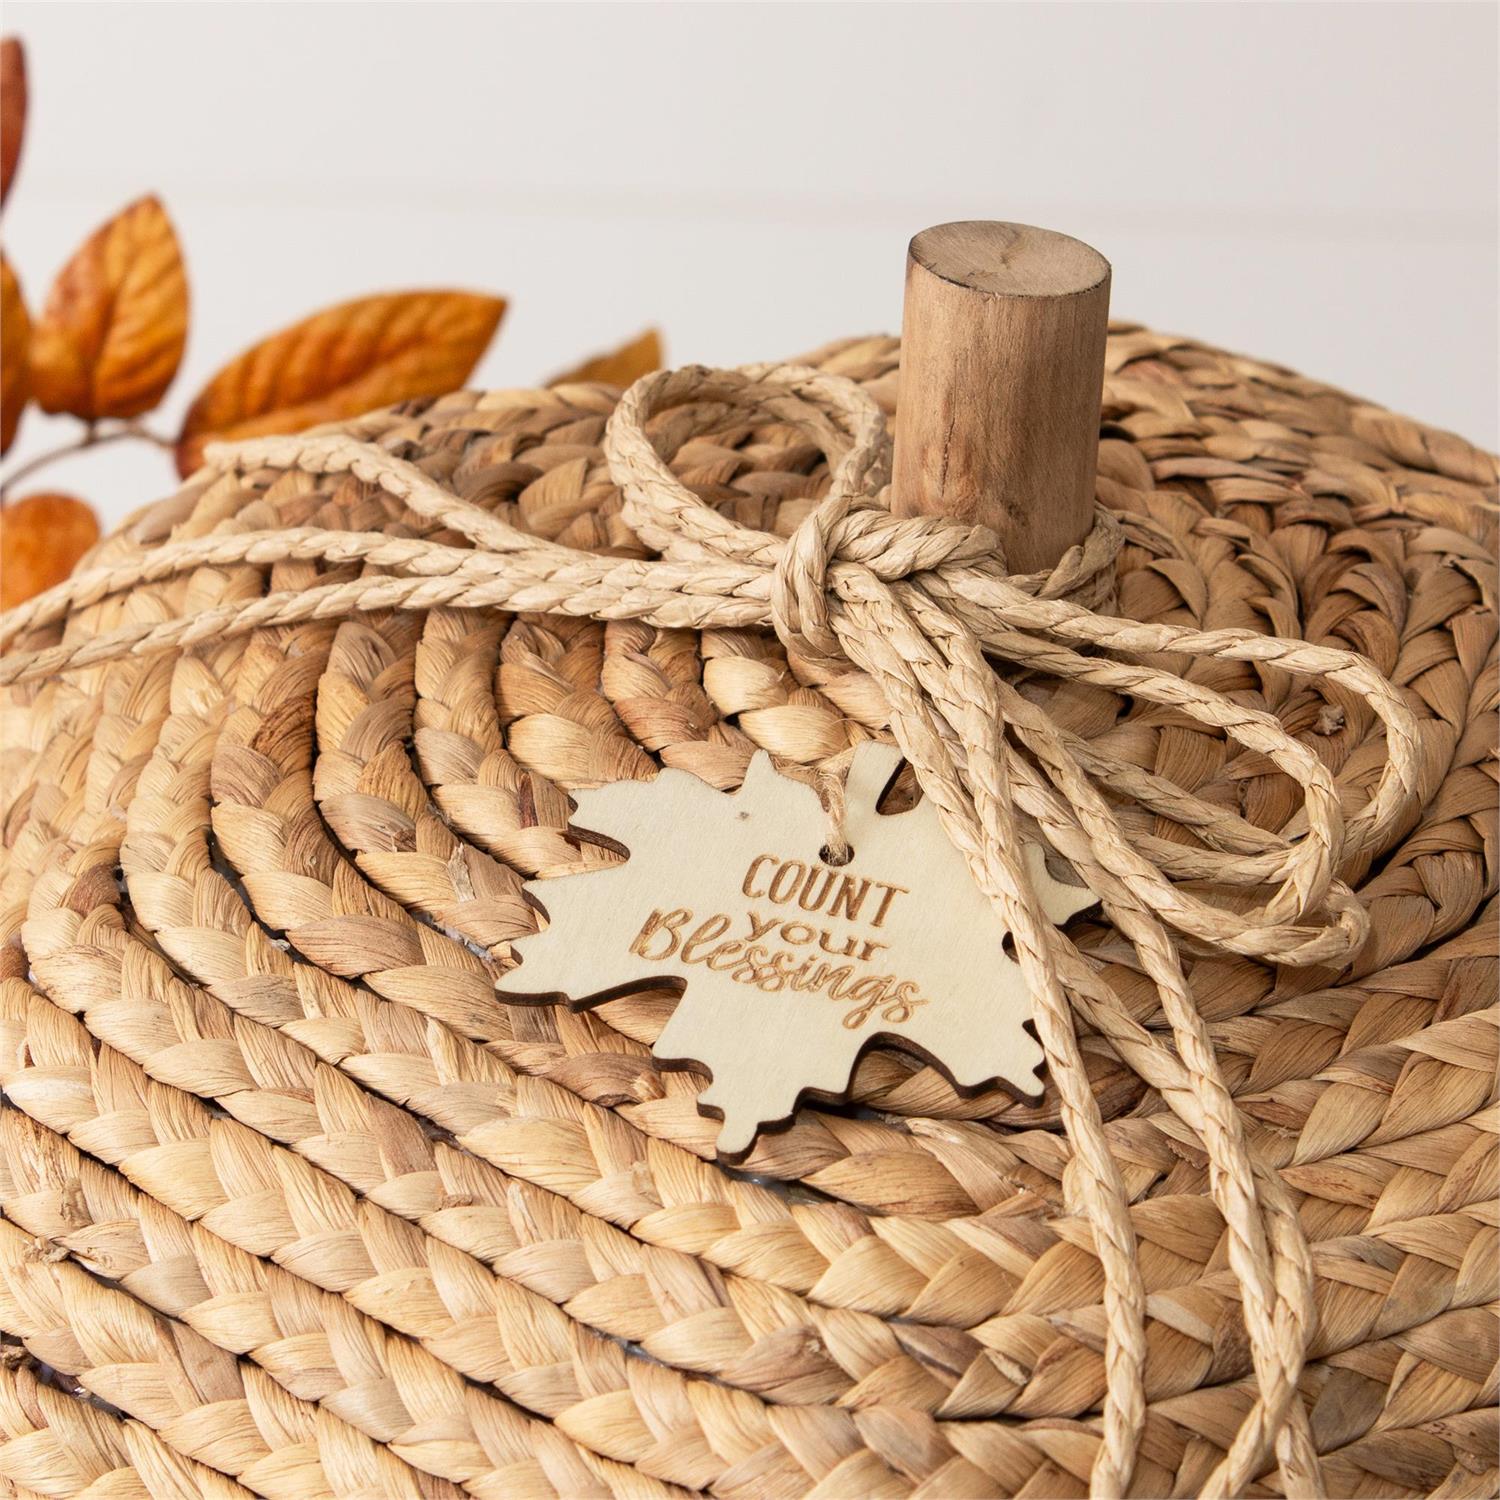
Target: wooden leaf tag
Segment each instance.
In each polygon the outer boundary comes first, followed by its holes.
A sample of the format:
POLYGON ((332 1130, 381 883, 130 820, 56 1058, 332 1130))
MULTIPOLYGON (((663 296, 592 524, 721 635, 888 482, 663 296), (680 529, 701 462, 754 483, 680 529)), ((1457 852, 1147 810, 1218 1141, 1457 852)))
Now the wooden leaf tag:
MULTIPOLYGON (((1004 951, 1005 926, 978 888, 927 799, 907 812, 881 816, 876 806, 900 759, 895 748, 866 742, 852 759, 847 781, 845 831, 853 856, 837 868, 823 857, 828 821, 812 788, 778 774, 764 751, 754 756, 738 793, 722 793, 689 773, 666 769, 653 782, 623 781, 579 793, 576 824, 626 846, 626 862, 524 887, 550 920, 545 930, 517 941, 521 965, 500 979, 498 990, 516 1001, 567 1002, 580 1009, 643 988, 674 988, 683 996, 652 1050, 664 1062, 697 1064, 712 1075, 699 1109, 723 1120, 717 1149, 732 1158, 748 1152, 761 1127, 790 1117, 804 1092, 838 1099, 847 1089, 859 1055, 876 1041, 905 1049, 938 1066, 963 1090, 1000 1082, 1022 1096, 1038 1096, 1042 1049, 1025 1027, 1032 1011, 1019 967, 1004 951)), ((1092 892, 1054 880, 1037 845, 1028 845, 1024 856, 1048 918, 1058 924, 1097 901, 1092 892)))

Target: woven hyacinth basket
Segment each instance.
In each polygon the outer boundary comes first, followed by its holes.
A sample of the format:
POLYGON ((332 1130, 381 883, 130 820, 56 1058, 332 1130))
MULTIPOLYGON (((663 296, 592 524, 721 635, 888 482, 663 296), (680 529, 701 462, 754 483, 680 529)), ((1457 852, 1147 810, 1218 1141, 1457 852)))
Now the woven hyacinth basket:
MULTIPOLYGON (((884 1047, 862 1057, 846 1105, 808 1106, 734 1168, 717 1160, 700 1071, 663 1071, 649 1049, 677 1001, 640 993, 588 1010, 508 1004, 492 987, 538 919, 520 884, 619 856, 568 834, 571 791, 678 768, 733 789, 757 746, 809 774, 888 730, 884 697, 860 670, 810 666, 761 627, 693 629, 468 607, 374 607, 196 637, 16 681, 6 690, 0 1156, 0 1493, 34 1496, 486 1497, 1082 1497, 1097 1474, 1109 1400, 1131 1417, 1127 1493, 1490 1497, 1496 1490, 1495 459, 1468 445, 1276 367, 1122 325, 1109 336, 1097 494, 1122 528, 1112 612, 1139 621, 1285 637, 1358 652, 1394 685, 1414 716, 1417 797, 1391 837, 1345 862, 1370 932, 1352 963, 1293 967, 1184 947, 1190 990, 1250 1156, 1280 1184, 1306 1244, 1310 1282, 1277 1421, 1250 1440, 1265 1382, 1211 1156, 1146 1041, 1173 1034, 1134 948, 1095 910, 1067 932, 1120 1005, 1116 1028, 1077 1018, 1081 1071, 1125 1198, 1142 1359, 1113 1370, 1123 1334, 1053 1074, 1040 1103, 956 1091, 936 1068, 884 1047), (1291 1430, 1317 1455, 1308 1473, 1288 1471, 1291 1430)), ((363 418, 344 430, 501 521, 571 548, 643 557, 601 446, 619 392, 577 386, 444 397, 363 418)), ((83 567, 135 573, 166 543, 312 528, 472 545, 375 478, 316 462, 214 466, 104 540, 83 567)), ((1281 769, 1168 706, 1039 676, 1022 687, 1077 739, 1263 831, 1295 829, 1302 793, 1281 769)), ((683 487, 734 522, 788 538, 828 490, 829 464, 809 428, 723 399, 659 411, 645 429, 683 487)), ((259 598, 366 579, 378 562, 330 558, 234 554, 83 600, 10 643, 23 654, 135 627, 138 634, 259 598)), ((1354 693, 1241 660, 1166 654, 1152 664, 1271 714, 1329 769, 1348 813, 1366 803, 1388 757, 1382 723, 1354 693)), ((840 343, 804 360, 897 410, 897 341, 840 343)), ((1136 823, 1187 846, 1190 832, 1137 806, 1136 823)))

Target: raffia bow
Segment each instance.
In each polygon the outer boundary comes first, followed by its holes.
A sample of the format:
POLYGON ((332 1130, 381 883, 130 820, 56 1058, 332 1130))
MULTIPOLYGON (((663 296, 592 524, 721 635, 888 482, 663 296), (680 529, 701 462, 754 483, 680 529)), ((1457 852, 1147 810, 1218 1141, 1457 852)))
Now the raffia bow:
POLYGON ((605 447, 627 521, 658 559, 619 559, 583 553, 522 533, 351 431, 210 448, 210 466, 247 472, 266 466, 352 476, 389 492, 426 520, 465 535, 473 546, 308 528, 180 540, 87 572, 0 618, 0 646, 123 590, 202 567, 306 559, 366 565, 358 578, 89 637, 7 655, 0 683, 271 626, 365 611, 454 607, 642 620, 667 628, 772 626, 794 656, 811 663, 850 663, 874 678, 889 709, 891 729, 952 840, 1014 938, 1074 1155, 1066 1185, 1074 1208, 1092 1221, 1106 1285, 1108 1387, 1092 1492, 1119 1495, 1128 1485, 1145 1414, 1146 1306, 1125 1189, 1082 1063, 1075 1020, 1096 1030, 1202 1140, 1240 1291, 1260 1395, 1201 1494, 1238 1492, 1275 1442, 1288 1495, 1320 1493, 1317 1458, 1297 1388, 1314 1319, 1310 1256, 1288 1193, 1275 1171, 1255 1161, 1182 967, 1181 948, 1206 948, 1281 964, 1341 966, 1363 945, 1368 918, 1338 871, 1388 845, 1417 799, 1416 721, 1393 686, 1358 655, 1243 631, 1203 632, 1105 615, 1121 531, 1102 508, 1090 536, 1044 575, 1008 576, 992 533, 939 518, 894 519, 884 505, 890 446, 881 411, 855 384, 787 365, 724 373, 692 368, 645 377, 624 395, 610 420, 605 447), (1287 834, 1273 834, 1071 734, 1015 685, 1015 671, 1090 684, 1174 710, 1264 756, 1303 788, 1303 808, 1287 834), (830 460, 830 491, 788 540, 742 526, 697 500, 675 479, 661 453, 731 420, 783 421, 809 434, 830 460), (1330 772, 1274 718, 1150 662, 1160 656, 1246 661, 1321 681, 1364 701, 1386 730, 1387 763, 1368 803, 1346 816, 1330 772), (1021 818, 1075 866, 1156 987, 1172 1044, 1146 1029, 1067 937, 1044 919, 1021 858, 1021 818), (1195 835, 1181 843, 1143 831, 1155 817, 1195 835))

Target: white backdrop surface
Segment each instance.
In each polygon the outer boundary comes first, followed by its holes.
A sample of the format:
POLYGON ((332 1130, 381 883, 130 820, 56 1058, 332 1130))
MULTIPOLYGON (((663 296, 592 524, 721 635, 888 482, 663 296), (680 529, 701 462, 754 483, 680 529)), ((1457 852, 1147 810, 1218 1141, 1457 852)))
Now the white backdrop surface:
MULTIPOLYGON (((1493 446, 1497 442, 1497 7, 1475 4, 865 4, 139 3, 6 0, 3 25, 28 45, 32 106, 22 170, 6 212, 5 243, 34 307, 67 254, 97 223, 146 190, 163 196, 186 250, 194 306, 188 355, 160 425, 172 426, 195 388, 243 345, 324 304, 373 290, 446 284, 504 292, 512 306, 474 384, 529 384, 656 322, 673 361, 735 362, 794 354, 834 336, 898 328, 905 241, 917 227, 956 217, 1008 218, 1062 229, 1094 244, 1114 262, 1114 313, 1279 361, 1493 446)), ((46 481, 85 494, 111 519, 171 487, 163 455, 120 447, 78 457, 46 481)), ((67 426, 30 412, 11 463, 64 440, 67 426)))

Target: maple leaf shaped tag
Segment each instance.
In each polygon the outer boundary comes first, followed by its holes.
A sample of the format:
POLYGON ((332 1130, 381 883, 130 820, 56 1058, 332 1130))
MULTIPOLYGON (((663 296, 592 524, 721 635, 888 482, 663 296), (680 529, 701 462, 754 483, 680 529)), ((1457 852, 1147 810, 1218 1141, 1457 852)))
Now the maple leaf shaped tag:
MULTIPOLYGON (((738 793, 719 792, 688 772, 666 769, 654 781, 622 781, 578 793, 575 824, 625 846, 626 862, 524 886, 550 920, 546 929, 516 941, 522 965, 501 977, 496 989, 515 1000, 590 1006, 641 988, 675 988, 683 996, 652 1050, 660 1061, 697 1064, 712 1074, 698 1107, 723 1119, 717 1149, 728 1158, 748 1152, 760 1127, 790 1117, 804 1092, 836 1098, 846 1092, 859 1055, 876 1041, 901 1047, 937 1065, 963 1090, 1000 1081, 1022 1096, 1038 1096, 1042 1049, 1025 1027, 1032 1010, 1019 967, 1004 951, 1005 926, 976 885, 927 798, 906 812, 882 816, 876 806, 901 757, 895 748, 867 741, 857 749, 847 773, 845 831, 853 855, 839 868, 823 859, 827 819, 812 788, 778 774, 765 751, 754 755, 738 793)), ((1024 856, 1046 915, 1057 924, 1095 903, 1092 892, 1054 880, 1033 843, 1024 856)))

